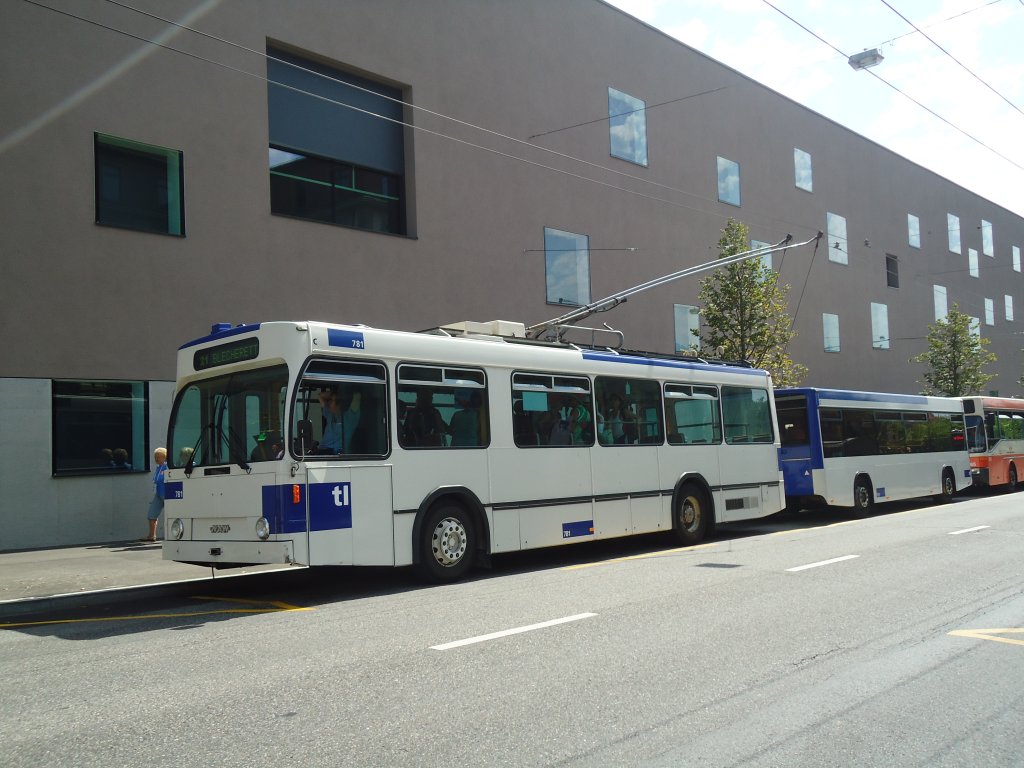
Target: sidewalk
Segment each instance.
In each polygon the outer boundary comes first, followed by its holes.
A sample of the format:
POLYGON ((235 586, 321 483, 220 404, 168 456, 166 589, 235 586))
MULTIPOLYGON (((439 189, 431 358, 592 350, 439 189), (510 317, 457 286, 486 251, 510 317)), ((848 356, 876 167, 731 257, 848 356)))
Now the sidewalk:
MULTIPOLYGON (((4 553, 0 553, 0 611, 37 601, 41 604, 49 598, 108 590, 127 589, 162 584, 210 579, 212 569, 163 560, 161 554, 161 544, 138 541, 4 553)), ((215 571, 217 579, 228 575, 265 572, 289 567, 281 565, 265 565, 215 571)))

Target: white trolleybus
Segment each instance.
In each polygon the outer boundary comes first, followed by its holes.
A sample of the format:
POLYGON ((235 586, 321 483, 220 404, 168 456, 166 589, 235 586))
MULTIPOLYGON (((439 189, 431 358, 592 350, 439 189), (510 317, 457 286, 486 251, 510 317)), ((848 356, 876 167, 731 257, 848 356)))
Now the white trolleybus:
POLYGON ((215 326, 211 334, 179 349, 176 394, 169 425, 169 468, 166 484, 166 559, 215 567, 268 563, 413 566, 434 582, 457 579, 492 554, 674 529, 683 544, 699 543, 717 523, 763 517, 784 507, 770 374, 748 367, 527 339, 522 323, 497 322, 461 323, 420 334, 314 322, 273 322, 241 326, 215 326))
POLYGON ((982 487, 1004 487, 1008 490, 1015 490, 1024 473, 1024 400, 987 397, 969 397, 963 399, 968 440, 974 485, 982 487))
POLYGON ((781 437, 780 464, 784 477, 787 507, 795 508, 826 505, 852 508, 868 514, 875 503, 930 496, 945 500, 971 484, 970 463, 965 441, 963 405, 960 399, 813 388, 781 388, 775 391, 781 437))

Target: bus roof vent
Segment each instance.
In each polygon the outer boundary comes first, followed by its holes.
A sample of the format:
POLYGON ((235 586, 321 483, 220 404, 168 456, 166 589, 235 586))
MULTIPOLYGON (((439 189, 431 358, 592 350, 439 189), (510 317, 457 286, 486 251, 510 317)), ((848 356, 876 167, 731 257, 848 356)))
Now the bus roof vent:
POLYGON ((486 322, 464 321, 449 323, 440 326, 439 330, 455 335, 478 335, 518 338, 526 338, 525 324, 519 322, 499 320, 493 320, 486 322))

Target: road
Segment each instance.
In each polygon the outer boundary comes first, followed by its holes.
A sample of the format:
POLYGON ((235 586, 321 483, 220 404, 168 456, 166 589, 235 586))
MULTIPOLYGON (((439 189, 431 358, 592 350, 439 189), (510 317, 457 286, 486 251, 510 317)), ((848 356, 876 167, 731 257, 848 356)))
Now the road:
POLYGON ((497 766, 1024 766, 1024 559, 1024 494, 965 499, 945 506, 901 505, 861 521, 829 513, 801 514, 724 528, 713 542, 684 550, 660 536, 504 556, 479 577, 454 585, 423 588, 406 571, 330 569, 233 582, 218 593, 20 619, 0 633, 0 736, 5 766, 497 766))

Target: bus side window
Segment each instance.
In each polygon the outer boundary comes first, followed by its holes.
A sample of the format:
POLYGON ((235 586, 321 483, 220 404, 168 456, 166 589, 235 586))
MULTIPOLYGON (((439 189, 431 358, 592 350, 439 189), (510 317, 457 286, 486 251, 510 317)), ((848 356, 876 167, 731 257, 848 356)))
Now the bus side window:
POLYGON ((399 417, 399 445, 408 449, 453 448, 482 448, 488 446, 490 438, 488 396, 485 373, 481 370, 414 364, 403 364, 398 366, 397 404, 399 417))

